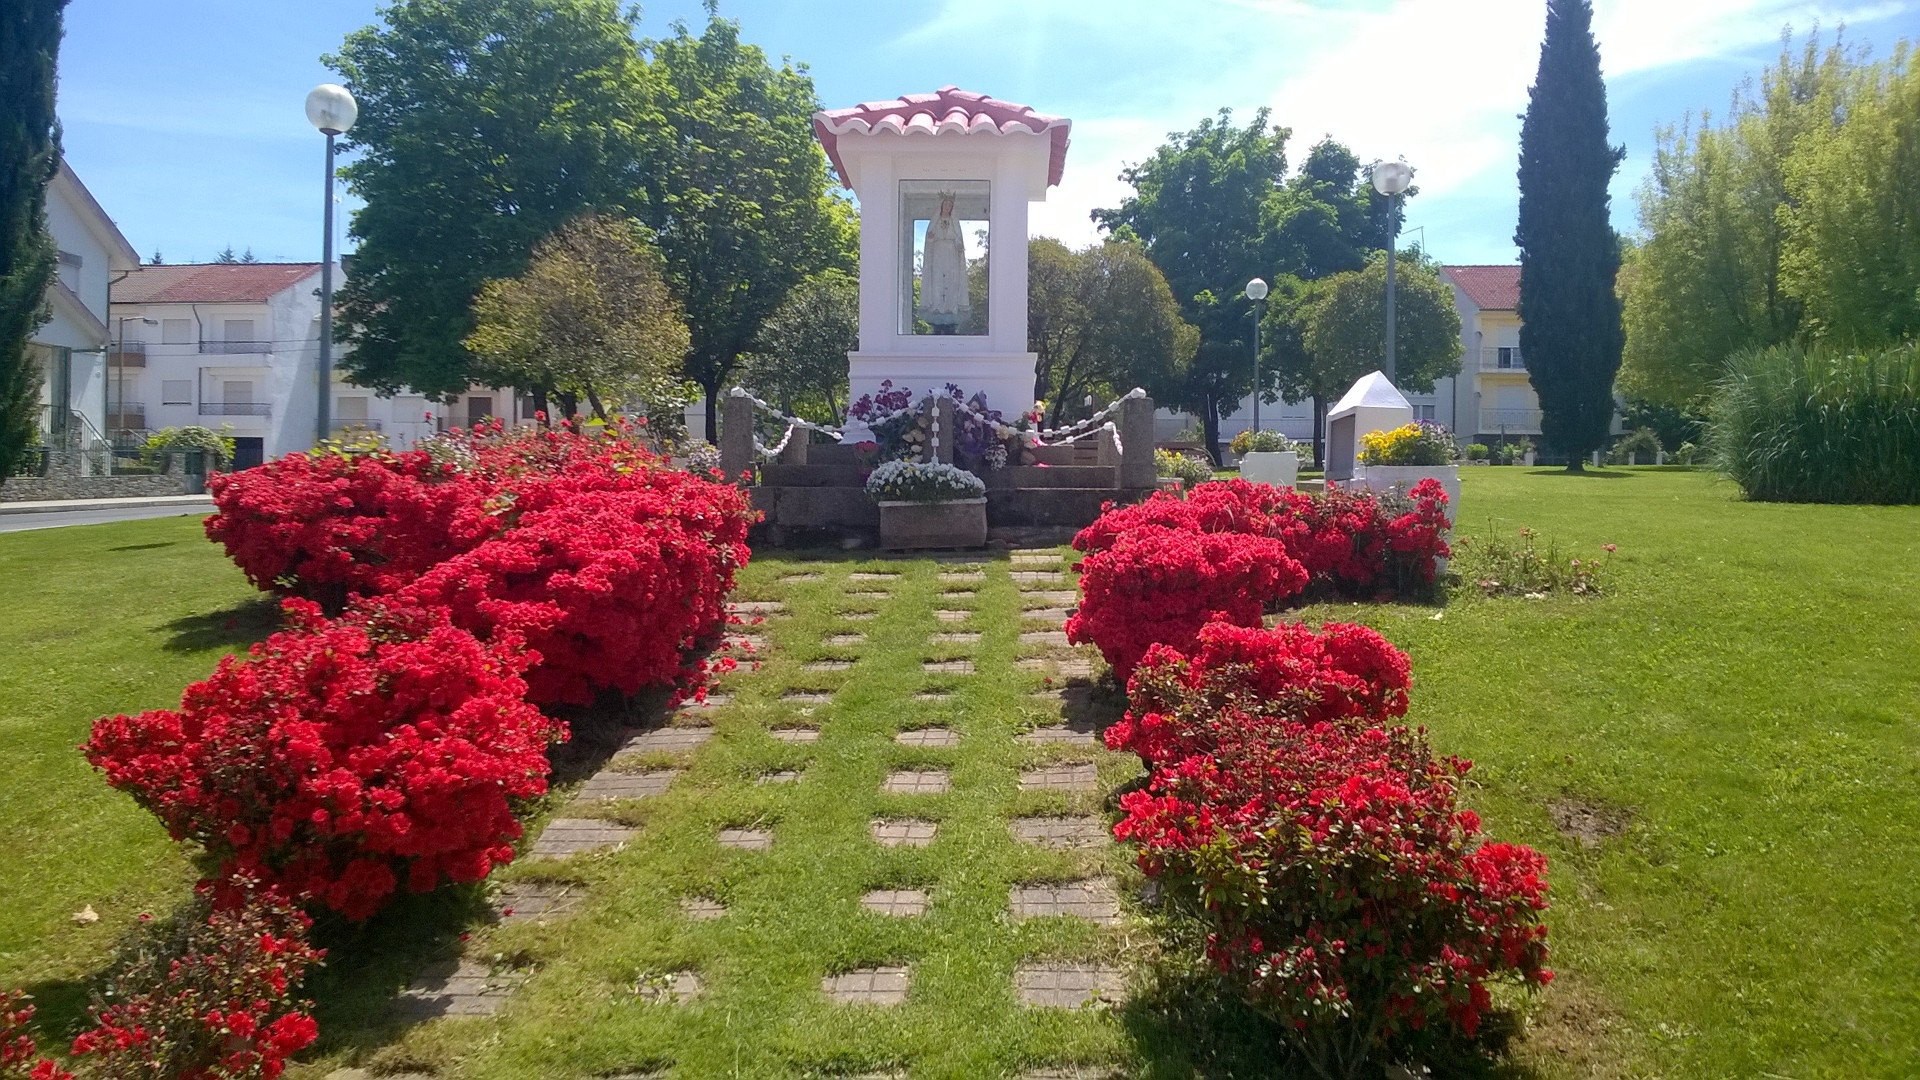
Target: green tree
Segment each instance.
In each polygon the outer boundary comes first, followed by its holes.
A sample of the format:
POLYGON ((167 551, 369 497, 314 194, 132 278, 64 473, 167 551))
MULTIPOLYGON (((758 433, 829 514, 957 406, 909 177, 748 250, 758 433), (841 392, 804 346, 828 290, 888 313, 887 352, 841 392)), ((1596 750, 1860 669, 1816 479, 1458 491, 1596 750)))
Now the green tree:
POLYGON ((1522 125, 1518 182, 1520 201, 1515 242, 1521 253, 1520 297, 1521 345, 1527 357, 1529 376, 1541 403, 1543 439, 1568 458, 1568 471, 1582 471, 1582 456, 1604 444, 1614 413, 1613 387, 1623 348, 1620 303, 1614 292, 1620 265, 1619 240, 1609 222, 1609 183, 1625 152, 1608 141, 1606 94, 1588 0, 1549 0, 1541 60, 1522 125))
POLYGON ((1269 112, 1262 108, 1244 128, 1235 126, 1229 109, 1189 131, 1173 133, 1151 158, 1123 170, 1120 177, 1135 189, 1117 208, 1094 210, 1093 219, 1110 232, 1129 227, 1167 280, 1186 320, 1199 328, 1199 346, 1179 381, 1162 389, 1159 403, 1199 414, 1210 453, 1218 454, 1219 421, 1252 389, 1251 306, 1241 293, 1249 278, 1274 274, 1273 252, 1262 224, 1267 205, 1286 170, 1285 147, 1289 129, 1269 126, 1269 112))
POLYGON ((776 403, 788 414, 838 424, 848 396, 849 352, 857 349, 859 302, 857 280, 840 269, 828 269, 812 276, 794 288, 763 324, 755 350, 743 358, 739 380, 761 397, 776 403))
POLYGON ((639 405, 652 420, 669 414, 675 421, 687 402, 679 375, 690 337, 681 308, 663 279, 661 258, 633 220, 590 214, 568 223, 538 245, 524 273, 484 284, 475 302, 475 328, 465 343, 479 362, 475 371, 487 382, 538 392, 585 397, 597 419, 607 420, 607 404, 639 405))
POLYGON ((45 192, 60 162, 60 139, 55 107, 55 80, 65 0, 16 0, 0 16, 0 483, 4 483, 38 433, 40 371, 27 346, 31 335, 46 320, 45 294, 55 275, 55 249, 46 225, 45 192))
POLYGON ((238 264, 241 260, 229 243, 221 252, 217 253, 212 262, 223 265, 238 264))
POLYGON ((460 392, 474 380, 464 342, 473 327, 473 300, 483 282, 523 272, 535 244, 574 217, 589 210, 625 216, 637 209, 644 132, 657 127, 633 35, 633 17, 617 0, 396 0, 380 11, 384 23, 350 33, 338 54, 325 59, 358 98, 360 114, 344 145, 359 155, 342 173, 365 204, 352 218, 357 247, 353 274, 339 291, 339 338, 353 346, 340 367, 355 382, 390 392, 406 386, 436 397, 460 392))
POLYGON ((1660 132, 1649 178, 1639 193, 1640 238, 1621 272, 1625 342, 1620 384, 1630 396, 1677 407, 1700 401, 1736 354, 1792 340, 1801 329, 1802 305, 1783 285, 1782 270, 1788 244, 1788 161, 1810 134, 1832 126, 1845 110, 1853 61, 1837 41, 1823 51, 1811 34, 1797 54, 1787 45, 1755 90, 1743 87, 1735 96, 1726 121, 1716 127, 1711 116, 1660 132))
POLYGON ((1781 212, 1789 234, 1781 273, 1786 290, 1803 305, 1811 336, 1843 347, 1873 350, 1920 336, 1920 52, 1903 44, 1888 63, 1860 66, 1850 73, 1843 122, 1816 126, 1809 130, 1787 166, 1787 197, 1781 212))
POLYGON ((700 37, 678 23, 673 36, 644 44, 651 66, 649 113, 661 121, 647 126, 642 215, 653 230, 688 314, 693 336, 685 374, 706 392, 706 438, 717 439, 717 395, 768 319, 795 286, 825 268, 853 269, 854 219, 850 205, 831 194, 827 161, 813 134, 810 117, 820 107, 807 70, 787 63, 772 67, 762 49, 741 43, 738 24, 712 15, 700 37))
MULTIPOLYGON (((1290 310, 1268 316, 1271 322, 1297 326, 1299 350, 1281 354, 1280 383, 1292 400, 1311 395, 1318 404, 1335 399, 1360 378, 1381 365, 1385 322, 1385 253, 1374 256, 1364 270, 1339 273, 1315 284, 1290 310)), ((1431 393, 1436 379, 1457 373, 1461 351, 1461 324, 1451 288, 1442 280, 1437 267, 1416 253, 1400 259, 1396 267, 1396 381, 1400 388, 1418 393, 1431 393)), ((1284 325, 1275 327, 1284 335, 1289 329, 1284 325)))
POLYGON ((1090 393, 1107 400, 1140 385, 1158 396, 1165 388, 1178 386, 1199 343, 1198 330, 1184 320, 1165 278, 1136 242, 1112 238, 1075 252, 1052 238, 1039 238, 1029 245, 1029 348, 1038 355, 1035 397, 1050 402, 1049 423, 1058 426, 1068 405, 1090 393))

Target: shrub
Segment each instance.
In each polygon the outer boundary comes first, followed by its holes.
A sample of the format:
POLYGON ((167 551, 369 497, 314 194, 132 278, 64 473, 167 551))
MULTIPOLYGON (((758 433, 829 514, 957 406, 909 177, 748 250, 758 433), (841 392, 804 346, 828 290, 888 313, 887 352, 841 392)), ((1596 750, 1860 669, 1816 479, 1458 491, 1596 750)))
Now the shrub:
POLYGON ((630 695, 646 687, 696 688, 704 679, 705 663, 690 654, 718 639, 726 622, 725 599, 749 554, 744 538, 754 516, 740 490, 673 470, 649 470, 617 477, 597 472, 571 473, 526 485, 519 494, 523 510, 499 537, 435 567, 397 594, 406 603, 447 609, 454 624, 486 640, 524 640, 537 657, 526 674, 528 699, 543 707, 590 704, 602 690, 630 695))
POLYGON ((1069 641, 1095 644, 1123 682, 1152 645, 1159 643, 1190 650, 1199 631, 1212 617, 1243 625, 1259 625, 1266 604, 1281 601, 1298 593, 1307 583, 1307 573, 1279 542, 1261 536, 1224 532, 1198 532, 1150 526, 1129 530, 1112 545, 1080 563, 1082 599, 1079 609, 1065 624, 1069 641))
POLYGON ((1296 449, 1291 441, 1279 431, 1245 429, 1235 435, 1229 445, 1231 452, 1240 457, 1252 452, 1283 452, 1296 449))
POLYGON ((203 526, 258 588, 317 601, 330 611, 340 611, 352 595, 390 593, 438 563, 478 544, 498 529, 499 521, 485 512, 491 488, 422 451, 349 455, 324 450, 284 457, 243 472, 211 477, 207 483, 217 510, 203 526))
POLYGON ((207 456, 209 465, 222 468, 234 459, 235 441, 228 433, 230 428, 217 432, 204 426, 187 425, 164 428, 148 437, 141 447, 140 458, 143 463, 156 466, 164 454, 191 451, 202 451, 207 456))
POLYGON ((1777 347, 1736 356, 1712 395, 1709 446, 1714 465, 1733 479, 1750 499, 1769 501, 1886 504, 1920 504, 1920 343, 1912 342, 1874 352, 1854 353, 1832 348, 1777 347))
POLYGON ((1179 478, 1185 487, 1189 489, 1213 479, 1213 469, 1210 463, 1198 457, 1174 451, 1156 449, 1154 454, 1157 476, 1179 478))
POLYGON ((546 792, 547 744, 565 736, 565 729, 525 702, 524 655, 510 634, 485 644, 450 624, 446 612, 397 607, 364 611, 351 620, 322 620, 314 604, 290 600, 285 607, 294 628, 274 634, 243 657, 225 657, 208 679, 187 687, 180 708, 98 720, 84 753, 108 780, 156 815, 174 838, 203 846, 223 880, 241 872, 291 897, 311 901, 356 920, 370 917, 400 885, 420 893, 446 882, 474 882, 513 857, 512 844, 522 833, 513 805, 546 792))
POLYGON ((1472 443, 1465 448, 1465 458, 1470 461, 1490 461, 1492 453, 1490 447, 1481 443, 1472 443))
POLYGON ((283 1074, 288 1060, 318 1037, 310 1002, 289 996, 323 954, 306 943, 308 920, 297 909, 239 883, 234 886, 249 899, 239 906, 214 905, 206 895, 180 919, 149 929, 123 949, 92 1009, 95 1026, 77 1037, 72 1049, 88 1080, 154 1080, 177 1077, 204 1080, 270 1080, 283 1074))
POLYGON ((1292 1048, 1318 1076, 1376 1075, 1384 1060, 1405 1058, 1421 1038, 1474 1037, 1490 1004, 1489 982, 1506 981, 1529 987, 1547 983, 1544 860, 1528 848, 1480 841, 1478 818, 1456 805, 1457 783, 1470 763, 1434 758, 1422 733, 1389 723, 1406 711, 1409 675, 1405 656, 1368 628, 1283 626, 1270 631, 1214 623, 1201 630, 1191 653, 1158 645, 1133 674, 1128 715, 1106 735, 1110 747, 1139 753, 1151 768, 1146 787, 1123 795, 1116 836, 1135 842, 1143 871, 1167 883, 1174 906, 1206 927, 1206 956, 1225 979, 1291 1033, 1292 1048))
POLYGON ((984 497, 986 489, 980 478, 951 464, 935 462, 927 463, 903 460, 885 461, 873 470, 865 484, 866 493, 877 501, 938 502, 984 497))
POLYGON ((1362 437, 1359 458, 1363 464, 1385 466, 1423 466, 1434 467, 1450 464, 1456 457, 1455 441, 1445 427, 1430 421, 1422 421, 1403 425, 1390 431, 1365 433, 1362 437))
POLYGON ((1656 432, 1649 428, 1641 428, 1627 434, 1615 442, 1609 451, 1608 460, 1615 464, 1634 464, 1639 455, 1646 455, 1649 465, 1655 461, 1663 448, 1656 432))
POLYGON ((1406 497, 1342 488, 1315 495, 1235 479, 1197 485, 1184 501, 1158 493, 1139 503, 1109 509, 1074 537, 1075 549, 1093 554, 1108 548, 1131 529, 1156 526, 1188 531, 1242 533, 1281 540, 1289 556, 1303 565, 1317 591, 1353 596, 1416 595, 1432 587, 1436 560, 1451 554, 1444 535, 1449 527, 1444 489, 1433 479, 1421 480, 1406 497))
POLYGON ((16 991, 0 990, 0 1078, 7 1080, 74 1080, 73 1075, 53 1062, 37 1056, 37 1046, 26 1030, 35 1012, 27 996, 16 991))

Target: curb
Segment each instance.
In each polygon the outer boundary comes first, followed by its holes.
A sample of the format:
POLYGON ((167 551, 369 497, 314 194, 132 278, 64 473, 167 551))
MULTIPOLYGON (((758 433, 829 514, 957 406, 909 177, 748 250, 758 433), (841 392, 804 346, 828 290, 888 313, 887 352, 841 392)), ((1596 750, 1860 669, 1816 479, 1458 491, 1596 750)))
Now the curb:
POLYGON ((149 499, 138 498, 103 500, 38 501, 12 504, 0 502, 0 516, 98 510, 135 509, 158 507, 177 507, 189 510, 204 508, 210 512, 214 507, 210 498, 194 497, 157 497, 149 499))

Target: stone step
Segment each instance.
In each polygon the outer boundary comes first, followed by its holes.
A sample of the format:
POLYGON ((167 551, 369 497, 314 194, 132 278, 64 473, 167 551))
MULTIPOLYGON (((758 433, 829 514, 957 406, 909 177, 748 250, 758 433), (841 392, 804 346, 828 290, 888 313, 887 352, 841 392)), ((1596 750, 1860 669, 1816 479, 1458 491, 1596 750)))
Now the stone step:
POLYGON ((766 486, 785 487, 861 487, 864 482, 863 469, 855 464, 810 464, 767 463, 762 466, 762 484, 766 486))
POLYGON ((988 474, 987 481, 990 488, 1032 489, 1037 488, 1112 488, 1118 485, 1118 469, 1111 466, 1085 465, 1061 465, 1057 466, 1014 466, 988 474))
POLYGON ((1107 487, 1060 487, 1056 488, 1022 489, 989 488, 987 499, 990 524, 997 527, 1060 527, 1078 529, 1094 521, 1106 501, 1131 502, 1145 497, 1149 492, 1145 490, 1134 491, 1107 487))

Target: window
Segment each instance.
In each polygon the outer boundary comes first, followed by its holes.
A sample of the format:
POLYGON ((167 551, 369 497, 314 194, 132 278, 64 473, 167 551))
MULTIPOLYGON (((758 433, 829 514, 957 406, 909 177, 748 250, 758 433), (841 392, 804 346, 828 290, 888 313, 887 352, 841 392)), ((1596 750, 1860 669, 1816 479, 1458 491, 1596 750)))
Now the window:
POLYGON ((181 318, 162 319, 162 344, 196 344, 193 320, 181 318))
POLYGON ((221 382, 222 402, 229 404, 253 404, 253 385, 252 380, 225 380, 221 382))
POLYGON ((1521 349, 1516 347, 1498 347, 1497 352, 1497 366, 1501 369, 1524 370, 1524 364, 1521 349))
POLYGON ((425 421, 428 413, 434 411, 422 395, 400 395, 393 398, 391 413, 395 423, 420 423, 425 421))
POLYGON ((369 397, 362 395, 342 396, 336 399, 335 417, 342 421, 364 421, 368 419, 369 397))
POLYGON ((471 396, 466 399, 467 413, 466 426, 471 427, 493 417, 493 398, 490 394, 485 396, 471 396))
POLYGON ((229 343, 252 342, 257 340, 254 335, 254 319, 226 319, 223 324, 223 340, 229 343))
POLYGON ((901 331, 902 335, 979 336, 987 334, 989 181, 979 180, 928 180, 900 181, 901 331))
POLYGON ((1431 404, 1413 404, 1414 418, 1419 421, 1435 421, 1437 405, 1431 404))
POLYGON ((162 405, 193 405, 193 384, 191 380, 162 380, 162 405))

